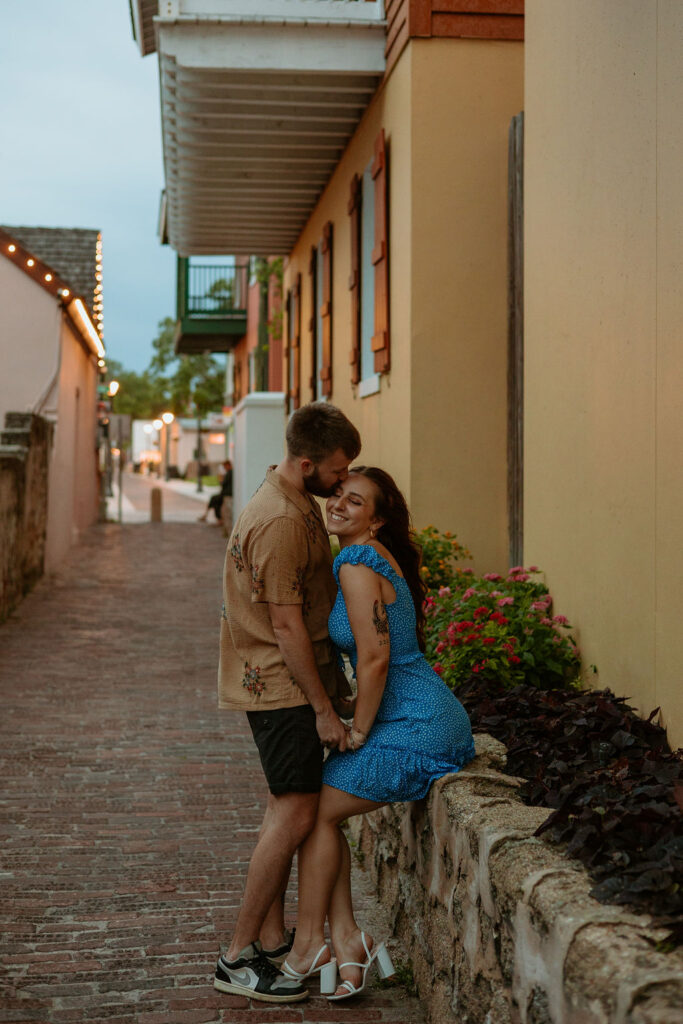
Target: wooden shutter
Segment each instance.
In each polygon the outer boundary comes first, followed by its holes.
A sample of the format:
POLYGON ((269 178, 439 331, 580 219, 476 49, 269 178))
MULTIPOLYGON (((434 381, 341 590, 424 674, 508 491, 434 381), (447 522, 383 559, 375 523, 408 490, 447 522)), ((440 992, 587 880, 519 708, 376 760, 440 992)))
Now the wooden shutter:
POLYGON ((317 376, 318 372, 317 359, 317 304, 318 300, 317 291, 317 248, 312 245, 309 263, 309 277, 311 302, 310 309, 311 313, 309 321, 309 334, 311 346, 311 371, 309 382, 311 401, 315 401, 317 396, 317 376))
POLYGON ((371 345, 374 356, 374 369, 376 373, 389 372, 390 366, 389 299, 388 238, 387 151, 383 129, 376 138, 372 174, 374 185, 374 248, 372 254, 372 261, 374 268, 374 289, 375 295, 374 318, 374 332, 371 345))
POLYGON ((360 380, 361 365, 361 317, 360 294, 360 233, 361 223, 360 219, 362 196, 362 185, 361 178, 355 173, 351 181, 348 209, 350 219, 351 241, 351 264, 349 282, 349 289, 351 293, 351 347, 349 360, 351 365, 351 384, 358 384, 360 380))
POLYGON ((332 260, 333 226, 329 220, 324 226, 321 247, 323 263, 323 280, 321 309, 322 323, 322 365, 320 369, 320 378, 322 382, 322 392, 325 397, 330 398, 332 394, 332 260))
POLYGON ((293 332, 291 357, 293 361, 293 383, 291 391, 292 409, 298 409, 300 405, 300 349, 301 327, 301 274, 298 274, 292 292, 292 301, 291 314, 293 318, 293 332))

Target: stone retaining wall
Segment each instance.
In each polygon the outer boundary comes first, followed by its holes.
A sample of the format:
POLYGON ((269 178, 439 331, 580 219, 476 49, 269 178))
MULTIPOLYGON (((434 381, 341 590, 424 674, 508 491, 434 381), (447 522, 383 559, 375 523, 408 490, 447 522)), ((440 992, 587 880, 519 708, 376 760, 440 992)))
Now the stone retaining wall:
POLYGON ((43 573, 47 520, 48 466, 53 427, 47 420, 29 413, 8 413, 5 418, 5 427, 0 434, 0 622, 6 618, 43 573))
POLYGON ((516 793, 521 781, 499 771, 505 764, 505 746, 488 736, 476 736, 477 758, 462 772, 437 781, 425 802, 392 805, 354 821, 353 831, 384 906, 391 909, 394 928, 409 952, 418 989, 433 1024, 683 1024, 683 954, 656 952, 665 933, 653 927, 649 917, 598 903, 588 894, 592 883, 581 864, 532 835, 549 811, 524 805, 516 793))

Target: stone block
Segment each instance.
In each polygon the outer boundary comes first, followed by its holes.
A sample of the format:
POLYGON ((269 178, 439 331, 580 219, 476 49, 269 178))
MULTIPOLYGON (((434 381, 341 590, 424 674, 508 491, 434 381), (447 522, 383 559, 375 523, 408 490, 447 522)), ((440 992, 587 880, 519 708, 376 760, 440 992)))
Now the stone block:
POLYGON ((683 953, 664 954, 656 948, 665 933, 645 915, 635 915, 620 907, 601 905, 590 896, 591 880, 581 864, 534 835, 549 810, 525 806, 518 795, 520 781, 497 770, 505 765, 505 747, 491 737, 476 736, 477 758, 464 770, 435 782, 426 801, 387 806, 352 823, 354 835, 383 903, 392 908, 393 927, 409 950, 420 996, 432 1024, 612 1024, 672 1024, 683 1021, 683 953))

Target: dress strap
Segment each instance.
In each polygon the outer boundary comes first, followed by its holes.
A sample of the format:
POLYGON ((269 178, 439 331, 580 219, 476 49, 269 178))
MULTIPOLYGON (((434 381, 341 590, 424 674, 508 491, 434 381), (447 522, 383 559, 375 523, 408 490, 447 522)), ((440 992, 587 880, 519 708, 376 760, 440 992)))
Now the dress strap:
POLYGON ((343 564, 364 565, 388 579, 392 584, 402 578, 388 561, 373 547, 367 544, 345 546, 334 560, 333 569, 335 580, 339 585, 339 570, 343 564))

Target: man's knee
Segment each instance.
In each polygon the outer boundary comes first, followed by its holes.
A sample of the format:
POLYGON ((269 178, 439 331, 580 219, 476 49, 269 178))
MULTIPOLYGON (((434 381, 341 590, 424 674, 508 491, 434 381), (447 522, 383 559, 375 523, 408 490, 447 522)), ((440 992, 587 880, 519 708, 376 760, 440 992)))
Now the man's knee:
POLYGON ((307 837, 315 825, 319 799, 319 793, 288 793, 277 796, 270 794, 268 807, 275 825, 290 836, 294 848, 298 847, 307 837))

